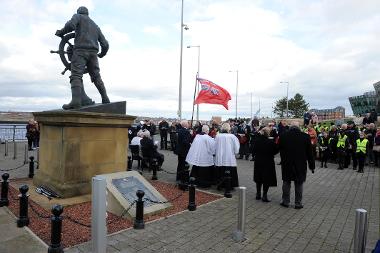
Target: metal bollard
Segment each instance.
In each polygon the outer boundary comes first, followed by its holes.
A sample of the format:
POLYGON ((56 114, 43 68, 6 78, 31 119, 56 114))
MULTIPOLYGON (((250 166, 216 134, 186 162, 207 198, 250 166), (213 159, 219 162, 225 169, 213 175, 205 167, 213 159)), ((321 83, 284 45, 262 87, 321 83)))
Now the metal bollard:
POLYGON ((4 156, 8 156, 8 142, 9 141, 5 140, 5 151, 4 156))
POLYGON ((29 166, 29 174, 28 176, 29 178, 33 178, 34 176, 34 156, 30 156, 29 159, 30 159, 29 166))
POLYGON ((136 203, 136 215, 134 223, 134 229, 144 229, 145 226, 144 221, 144 203, 143 199, 142 199, 145 194, 144 191, 140 190, 139 189, 136 193, 138 199, 136 203))
POLYGON ((13 147, 14 151, 13 152, 13 158, 14 160, 17 159, 17 144, 15 140, 13 143, 14 144, 13 147))
POLYGON ((157 173, 158 166, 158 162, 157 160, 153 160, 152 165, 153 165, 152 168, 153 173, 152 176, 151 180, 158 180, 157 173))
POLYGON ((24 151, 24 164, 27 164, 28 162, 28 144, 25 144, 24 151))
POLYGON ((19 190, 21 194, 19 196, 19 207, 20 205, 19 213, 19 217, 17 220, 17 227, 23 227, 29 225, 28 208, 28 199, 29 195, 27 193, 29 189, 30 188, 26 185, 22 185, 19 189, 19 190))
POLYGON ((240 242, 245 240, 244 236, 245 232, 246 211, 246 187, 239 187, 237 188, 239 196, 239 199, 238 204, 239 202, 238 209, 238 221, 237 228, 234 232, 233 234, 233 238, 236 242, 240 242))
POLYGON ((131 171, 132 169, 132 157, 130 156, 128 156, 127 169, 127 171, 131 171))
POLYGON ((231 171, 228 169, 226 169, 224 173, 225 173, 224 185, 225 187, 224 197, 228 198, 232 198, 231 187, 231 171))
POLYGON ((195 179, 194 177, 190 177, 189 182, 189 199, 188 210, 190 211, 194 211, 196 210, 195 195, 195 184, 194 186, 195 179))
POLYGON ((92 219, 91 228, 92 252, 97 253, 101 253, 106 252, 107 241, 106 237, 107 233, 106 218, 107 213, 106 212, 106 182, 105 178, 100 176, 92 177, 92 219))
POLYGON ((354 234, 354 253, 363 253, 365 252, 367 236, 368 224, 368 220, 367 211, 364 209, 356 209, 355 231, 354 234))
POLYGON ((1 187, 1 194, 0 203, 0 207, 7 206, 9 205, 8 193, 9 187, 9 182, 7 181, 9 177, 9 175, 8 173, 4 173, 2 176, 3 182, 2 180, 1 187))
POLYGON ((57 204, 53 206, 51 211, 53 215, 51 218, 51 244, 50 244, 48 249, 48 253, 63 253, 63 247, 61 243, 62 226, 62 222, 63 218, 61 215, 63 212, 63 208, 62 206, 57 204))

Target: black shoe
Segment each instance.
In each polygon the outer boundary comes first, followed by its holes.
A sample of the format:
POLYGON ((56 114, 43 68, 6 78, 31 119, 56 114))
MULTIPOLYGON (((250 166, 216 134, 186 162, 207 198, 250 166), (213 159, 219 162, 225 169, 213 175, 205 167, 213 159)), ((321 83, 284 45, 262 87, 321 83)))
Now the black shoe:
POLYGON ((324 168, 328 168, 327 163, 326 165, 325 163, 324 168))
POLYGON ((261 196, 257 194, 256 196, 256 200, 260 200, 261 198, 261 196))
POLYGON ((289 206, 289 204, 286 204, 282 202, 281 201, 280 205, 286 208, 290 207, 289 206))
POLYGON ((263 196, 262 199, 263 202, 270 202, 272 201, 268 199, 267 196, 263 196))
POLYGON ((248 160, 250 158, 247 156, 246 155, 245 160, 248 160))
POLYGON ((297 209, 302 209, 303 207, 303 205, 301 204, 297 204, 297 206, 296 204, 294 208, 297 209))
POLYGON ((243 159, 243 157, 239 157, 236 159, 243 159))
POLYGON ((364 173, 364 171, 363 170, 359 170, 356 172, 360 173, 364 173))
POLYGON ((320 168, 323 168, 323 164, 321 164, 320 168))
POLYGON ((343 167, 338 167, 338 170, 343 170, 343 167))
POLYGON ((355 167, 353 167, 353 170, 357 170, 357 168, 355 167))

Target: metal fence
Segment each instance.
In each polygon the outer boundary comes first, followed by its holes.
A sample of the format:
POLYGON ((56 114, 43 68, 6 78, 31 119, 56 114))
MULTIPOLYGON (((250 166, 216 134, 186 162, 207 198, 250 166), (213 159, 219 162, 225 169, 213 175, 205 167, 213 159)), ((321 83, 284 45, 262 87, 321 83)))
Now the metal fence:
POLYGON ((14 141, 26 140, 26 125, 24 124, 16 124, 12 125, 8 124, 0 124, 0 138, 1 142, 4 142, 5 140, 14 141))

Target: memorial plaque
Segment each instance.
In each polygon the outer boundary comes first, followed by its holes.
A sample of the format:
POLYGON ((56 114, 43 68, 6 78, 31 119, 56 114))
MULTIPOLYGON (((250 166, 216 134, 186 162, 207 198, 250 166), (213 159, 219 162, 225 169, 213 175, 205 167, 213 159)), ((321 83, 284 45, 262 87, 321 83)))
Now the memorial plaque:
MULTIPOLYGON (((143 190, 145 194, 144 197, 154 201, 155 202, 159 202, 160 200, 146 187, 144 185, 140 180, 132 176, 131 177, 112 179, 112 183, 116 188, 129 203, 131 203, 136 200, 137 200, 137 198, 136 194, 137 190, 143 190)), ((148 207, 149 206, 154 205, 154 203, 147 201, 144 202, 144 207, 148 207)))
POLYGON ((107 186, 107 211, 119 216, 123 215, 127 218, 134 218, 136 213, 135 204, 126 214, 125 209, 126 211, 137 198, 136 194, 137 190, 143 190, 145 194, 144 197, 153 201, 144 201, 144 214, 153 214, 161 211, 171 206, 171 203, 153 203, 156 202, 165 202, 167 201, 149 182, 136 171, 128 171, 101 175, 106 178, 107 186))

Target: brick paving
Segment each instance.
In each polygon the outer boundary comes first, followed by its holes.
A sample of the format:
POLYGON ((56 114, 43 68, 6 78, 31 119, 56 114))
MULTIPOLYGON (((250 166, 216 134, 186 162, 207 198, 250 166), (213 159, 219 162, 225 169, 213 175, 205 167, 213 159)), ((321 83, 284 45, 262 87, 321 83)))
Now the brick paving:
MULTIPOLYGON (((244 160, 238 160, 238 169, 240 185, 247 187, 246 241, 239 243, 235 243, 231 236, 236 227, 237 221, 237 196, 236 192, 231 200, 225 198, 197 208, 195 212, 185 212, 146 224, 146 228, 142 230, 130 229, 108 236, 107 252, 281 252, 352 252, 355 215, 355 209, 362 208, 367 209, 369 220, 367 246, 367 253, 373 249, 379 237, 379 168, 365 166, 365 174, 359 174, 351 169, 337 170, 337 165, 329 164, 329 168, 317 168, 315 174, 308 173, 307 180, 304 185, 304 208, 300 210, 295 210, 293 205, 289 208, 284 208, 279 205, 281 198, 281 175, 280 166, 277 166, 278 187, 269 189, 270 204, 255 200, 255 185, 252 180, 253 174, 253 162, 244 160)), ((165 155, 164 169, 174 172, 177 164, 176 156, 168 151, 162 151, 165 155)), ((23 156, 16 160, 3 157, 3 145, 0 145, 0 167, 15 165, 23 161, 23 156)), ((69 253, 78 252, 91 252, 91 243, 86 243, 64 250, 69 253)), ((175 183, 175 175, 159 172, 159 180, 175 183)), ((20 169, 10 173, 15 177, 25 177, 27 173, 27 165, 20 169)), ((292 192, 292 201, 294 201, 294 186, 292 192)), ((218 193, 212 188, 207 191, 218 193)), ((134 168, 138 165, 135 161, 134 168)), ((145 176, 151 176, 146 172, 145 176)))

